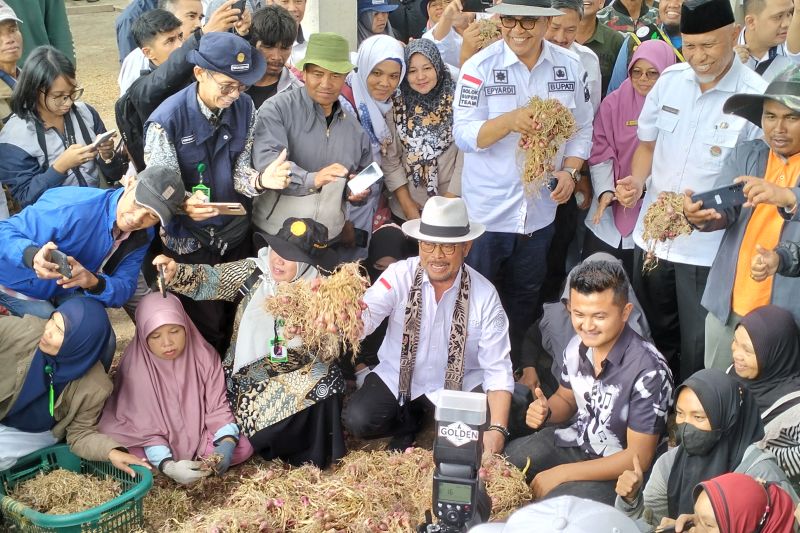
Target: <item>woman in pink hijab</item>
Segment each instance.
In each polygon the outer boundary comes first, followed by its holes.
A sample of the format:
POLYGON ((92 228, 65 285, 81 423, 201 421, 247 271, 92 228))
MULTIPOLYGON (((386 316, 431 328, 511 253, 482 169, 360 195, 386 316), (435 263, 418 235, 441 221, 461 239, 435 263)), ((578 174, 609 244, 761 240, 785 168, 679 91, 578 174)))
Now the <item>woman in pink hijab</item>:
POLYGON ((114 392, 105 405, 99 425, 102 432, 114 438, 135 455, 144 457, 166 475, 181 484, 190 484, 211 474, 197 459, 217 453, 222 459, 214 468, 217 474, 223 474, 230 465, 242 462, 252 454, 252 448, 246 437, 240 435, 229 405, 220 356, 204 339, 187 315, 177 297, 168 293, 166 298, 155 292, 142 299, 136 310, 137 334, 125 350, 114 380, 114 392))
POLYGON ((638 118, 647 96, 664 70, 675 63, 675 53, 670 45, 660 40, 650 40, 638 45, 629 63, 628 78, 602 101, 594 122, 593 145, 589 160, 592 183, 595 195, 585 221, 588 230, 585 235, 582 255, 584 259, 597 252, 609 253, 622 261, 628 276, 632 278, 633 264, 633 240, 631 236, 641 205, 641 200, 633 208, 627 209, 616 202, 614 194, 616 180, 631 175, 631 161, 638 144, 637 130, 638 118))

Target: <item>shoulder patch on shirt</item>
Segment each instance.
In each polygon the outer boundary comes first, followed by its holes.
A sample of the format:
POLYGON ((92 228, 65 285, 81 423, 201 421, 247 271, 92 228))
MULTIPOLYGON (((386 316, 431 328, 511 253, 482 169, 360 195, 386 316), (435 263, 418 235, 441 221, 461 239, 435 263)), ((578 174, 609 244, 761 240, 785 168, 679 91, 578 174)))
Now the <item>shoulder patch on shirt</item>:
POLYGON ((459 95, 458 105, 461 107, 477 107, 480 87, 483 85, 483 81, 465 73, 461 78, 462 86, 459 95))
POLYGON ((575 82, 569 81, 563 82, 548 82, 548 92, 575 92, 575 82))
POLYGON ((194 134, 187 136, 181 138, 181 144, 185 145, 187 144, 191 144, 195 142, 196 138, 194 134))
POLYGON ((554 76, 554 80, 559 81, 563 81, 567 80, 567 71, 566 67, 562 66, 553 66, 554 76))
POLYGON ((508 84, 508 74, 506 69, 492 69, 493 77, 493 82, 496 84, 508 84))
POLYGON ((495 85, 493 86, 485 86, 484 91, 487 97, 489 96, 502 95, 516 95, 516 87, 513 85, 495 85))

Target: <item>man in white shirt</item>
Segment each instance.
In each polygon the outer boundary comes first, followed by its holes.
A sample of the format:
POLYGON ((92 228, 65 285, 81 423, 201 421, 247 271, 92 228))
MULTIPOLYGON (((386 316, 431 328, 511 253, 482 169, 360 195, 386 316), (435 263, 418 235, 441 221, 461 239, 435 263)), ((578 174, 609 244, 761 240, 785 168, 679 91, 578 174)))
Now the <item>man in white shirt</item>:
POLYGON ((639 144, 632 160, 632 175, 617 181, 616 193, 618 201, 625 207, 631 207, 642 195, 647 180, 647 190, 633 234, 635 245, 633 286, 645 310, 656 346, 670 362, 677 384, 704 366, 704 325, 707 312, 700 303, 710 269, 723 235, 722 231, 684 235, 663 243, 644 242, 644 213, 661 192, 683 193, 687 188, 700 193, 723 185, 721 172, 724 162, 737 143, 761 137, 762 131, 744 118, 723 113, 723 103, 734 93, 763 94, 767 84, 761 77, 737 60, 733 49, 737 36, 733 13, 728 0, 687 0, 682 6, 680 25, 686 62, 669 67, 664 71, 647 97, 638 122, 639 144), (646 275, 642 274, 643 251, 653 247, 659 265, 646 275))
POLYGON ((562 12, 551 8, 549 0, 506 0, 486 11, 500 15, 503 39, 490 45, 467 60, 462 67, 454 98, 454 140, 465 153, 462 177, 462 196, 472 217, 486 226, 487 232, 475 241, 468 263, 489 280, 497 283, 498 291, 509 316, 512 359, 516 363, 524 334, 539 313, 539 292, 546 274, 546 258, 555 229, 554 221, 557 205, 570 200, 581 168, 590 151, 593 113, 584 70, 577 55, 544 40, 551 16, 561 16, 562 12), (518 145, 522 134, 535 132, 537 127, 533 113, 526 105, 532 96, 556 99, 572 111, 576 124, 576 133, 564 143, 552 162, 557 184, 551 192, 544 187, 529 194, 524 193, 518 145))
POLYGON ((769 81, 782 71, 794 61, 800 60, 800 55, 788 53, 786 42, 794 10, 794 4, 792 0, 744 0, 744 6, 745 14, 743 27, 739 35, 735 50, 740 59, 745 65, 763 76, 769 81))
POLYGON ((460 57, 463 40, 461 34, 475 18, 474 13, 463 13, 461 0, 425 0, 420 5, 422 10, 426 11, 429 19, 428 28, 421 38, 429 39, 435 43, 445 63, 458 69, 461 63, 460 57))
POLYGON ((405 234, 419 241, 419 256, 393 263, 367 291, 364 297, 364 336, 369 334, 389 316, 386 335, 378 353, 380 362, 350 399, 343 413, 343 423, 350 433, 361 438, 393 437, 389 449, 401 450, 411 445, 423 419, 424 412, 435 404, 441 389, 473 391, 482 390, 487 393, 490 417, 490 424, 484 434, 484 451, 502 453, 508 433, 508 416, 514 384, 509 352, 508 321, 498 296, 491 283, 464 262, 474 239, 484 232, 484 225, 468 220, 466 207, 462 199, 435 196, 427 201, 420 219, 408 221, 401 226, 405 234))

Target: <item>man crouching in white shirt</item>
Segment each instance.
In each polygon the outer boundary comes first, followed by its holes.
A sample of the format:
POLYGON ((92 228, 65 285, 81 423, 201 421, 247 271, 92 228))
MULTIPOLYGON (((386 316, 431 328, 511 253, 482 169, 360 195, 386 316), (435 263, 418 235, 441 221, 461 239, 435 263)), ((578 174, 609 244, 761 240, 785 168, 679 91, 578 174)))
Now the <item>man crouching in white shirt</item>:
POLYGON ((443 388, 468 391, 484 390, 488 397, 490 424, 484 434, 484 450, 493 453, 502 452, 505 443, 513 380, 507 318, 494 287, 487 279, 464 263, 473 241, 484 232, 484 226, 468 220, 466 207, 462 199, 437 197, 427 200, 420 219, 405 222, 401 228, 408 236, 419 240, 419 256, 392 264, 364 296, 364 335, 370 334, 388 315, 389 319, 386 335, 378 353, 380 362, 366 378, 362 387, 353 394, 343 413, 344 425, 350 433, 360 438, 392 437, 388 449, 401 450, 411 445, 426 413, 443 388))

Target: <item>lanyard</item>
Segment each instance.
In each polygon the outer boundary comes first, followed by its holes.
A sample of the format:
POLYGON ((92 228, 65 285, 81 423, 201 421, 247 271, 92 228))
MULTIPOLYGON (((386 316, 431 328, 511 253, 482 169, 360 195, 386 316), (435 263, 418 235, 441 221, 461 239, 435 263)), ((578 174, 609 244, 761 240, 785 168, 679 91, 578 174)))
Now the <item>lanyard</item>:
POLYGON ((0 70, 0 79, 1 79, 12 89, 14 89, 16 84, 16 79, 14 78, 4 71, 0 70))
POLYGON ((51 365, 47 364, 45 367, 45 372, 49 379, 49 413, 51 417, 54 416, 54 403, 55 397, 53 381, 53 374, 54 370, 51 365))

